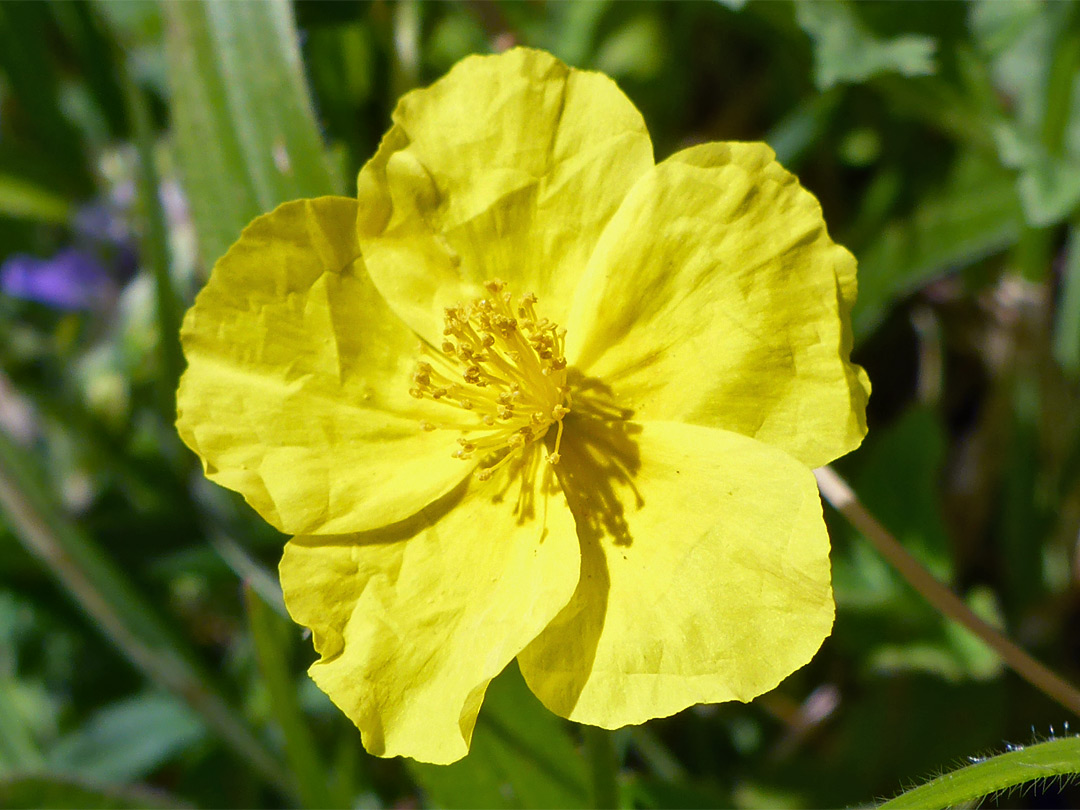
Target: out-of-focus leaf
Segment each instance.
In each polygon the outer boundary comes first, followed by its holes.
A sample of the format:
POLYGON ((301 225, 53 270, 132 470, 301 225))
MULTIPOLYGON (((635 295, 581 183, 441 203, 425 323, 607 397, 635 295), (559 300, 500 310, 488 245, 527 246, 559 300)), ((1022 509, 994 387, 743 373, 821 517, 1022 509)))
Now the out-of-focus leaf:
POLYGON ((1054 225, 1069 217, 1080 202, 1080 159, 1066 156, 1055 157, 1042 147, 1034 135, 1025 135, 1015 126, 1004 122, 995 127, 994 136, 1002 163, 1018 170, 1017 188, 1027 224, 1038 227, 1054 225))
POLYGON ((252 218, 287 200, 335 193, 343 185, 333 177, 307 91, 290 6, 283 0, 231 3, 174 0, 165 6, 167 25, 166 47, 171 87, 176 144, 204 260, 209 262, 222 255, 252 218))
POLYGON ((73 778, 65 775, 45 775, 8 776, 0 779, 0 806, 12 810, 66 810, 77 807, 86 810, 121 810, 147 808, 166 810, 181 810, 192 806, 180 800, 154 789, 115 785, 105 785, 73 778))
MULTIPOLYGON (((691 783, 685 779, 679 782, 671 782, 648 777, 638 777, 631 781, 626 791, 634 808, 702 808, 700 809, 733 806, 731 798, 720 791, 691 783)), ((750 806, 741 802, 738 806, 745 807, 750 806)), ((768 806, 779 807, 777 803, 768 806)))
POLYGON ((1023 215, 1011 172, 977 154, 970 154, 962 159, 942 189, 926 196, 909 219, 892 223, 860 257, 859 300, 853 314, 853 326, 857 340, 867 336, 884 318, 891 303, 939 274, 963 268, 1016 243, 1023 224, 1023 215))
MULTIPOLYGON (((571 65, 585 65, 589 59, 604 17, 613 4, 611 0, 598 0, 597 2, 579 3, 551 3, 545 15, 533 15, 532 29, 536 31, 532 41, 547 49, 571 65)), ((509 18, 511 10, 516 4, 501 4, 509 18)))
POLYGON ((44 759, 33 737, 32 731, 25 719, 20 704, 19 684, 12 678, 0 673, 0 773, 10 770, 31 770, 43 764, 44 759))
POLYGON ((934 58, 936 43, 932 38, 919 35, 904 35, 889 39, 878 38, 859 20, 856 7, 845 0, 834 0, 830 2, 799 2, 795 4, 796 18, 799 25, 811 38, 813 44, 815 84, 822 90, 843 83, 859 83, 879 74, 893 72, 906 76, 932 75, 936 69, 934 58))
POLYGON ((109 137, 120 138, 126 134, 127 124, 122 94, 111 52, 113 47, 108 30, 89 3, 70 0, 50 3, 58 27, 62 30, 78 62, 79 71, 86 83, 89 97, 105 122, 109 137))
POLYGON ((503 807, 509 808, 586 807, 589 800, 585 765, 561 720, 544 708, 528 689, 514 664, 491 683, 474 734, 470 754, 462 760, 449 766, 435 766, 410 762, 410 770, 434 806, 446 808, 503 807))
POLYGON ((597 69, 616 78, 629 77, 643 81, 654 77, 660 69, 665 51, 663 40, 663 31, 654 12, 639 14, 627 20, 599 43, 593 63, 597 69))
POLYGON ((975 42, 989 59, 989 67, 995 85, 1008 101, 1014 117, 1020 126, 1034 130, 1043 118, 1045 102, 1044 89, 1052 55, 1055 32, 1054 6, 1067 4, 1045 4, 1036 0, 1004 3, 993 0, 981 0, 970 5, 969 23, 975 42))
MULTIPOLYGON (((997 675, 1002 667, 1000 659, 969 631, 945 620, 929 608, 904 583, 899 575, 860 539, 834 557, 834 583, 838 608, 852 627, 861 622, 872 631, 863 651, 870 669, 885 672, 920 669, 950 680, 983 679, 997 675)), ((939 501, 938 474, 945 455, 945 432, 935 412, 919 405, 906 412, 897 423, 878 433, 861 454, 851 481, 866 505, 937 578, 948 582, 953 574, 950 547, 939 501)), ((982 617, 1000 625, 999 610, 991 592, 973 592, 967 599, 982 617)))
MULTIPOLYGON (((937 478, 945 453, 945 433, 937 415, 927 407, 917 406, 910 409, 895 423, 876 434, 859 455, 859 467, 851 476, 852 483, 864 503, 892 532, 900 543, 937 577, 947 581, 953 576, 946 529, 942 516, 937 478), (905 482, 903 487, 896 487, 897 480, 905 482)), ((881 591, 880 586, 864 593, 856 582, 850 593, 838 569, 837 598, 846 601, 849 596, 859 605, 884 604, 897 595, 881 591)))
POLYGON ((790 169, 797 167, 805 154, 824 132, 840 99, 839 91, 832 91, 812 95, 797 106, 768 131, 764 139, 775 152, 779 163, 790 169))
MULTIPOLYGON (((1000 657, 982 641, 960 625, 952 622, 941 623, 938 617, 933 617, 933 626, 928 626, 920 640, 906 642, 881 644, 867 653, 869 669, 890 674, 901 671, 924 671, 954 682, 970 679, 985 680, 997 677, 1004 669, 1004 664, 1000 657)), ((965 602, 977 615, 1000 628, 1002 624, 1001 608, 992 592, 983 587, 972 591, 965 602)))
POLYGON ((1042 601, 1046 587, 1042 574, 1042 541, 1053 520, 1055 510, 1041 495, 1045 488, 1045 457, 1042 448, 1044 394, 1037 376, 1029 370, 1021 368, 1010 380, 1006 395, 1010 401, 1006 418, 1000 429, 1004 441, 998 446, 1004 462, 993 521, 1001 566, 1002 597, 1010 614, 1017 615, 1042 601))
POLYGON ((72 210, 70 202, 57 194, 34 183, 9 174, 0 174, 0 216, 31 219, 63 225, 68 223, 72 210))
POLYGON ((80 729, 63 737, 48 752, 48 770, 74 774, 93 782, 108 783, 130 782, 150 775, 173 756, 206 737, 205 726, 189 708, 175 698, 165 694, 148 693, 120 701, 98 712, 80 729))
POLYGON ((330 794, 325 768, 320 761, 319 753, 299 705, 295 686, 289 674, 287 645, 282 632, 281 622, 253 589, 247 587, 244 594, 260 672, 271 699, 272 712, 282 732, 287 756, 296 781, 299 795, 306 807, 317 808, 330 807, 342 803, 330 794))
POLYGON ((1074 378, 1080 375, 1080 227, 1073 226, 1070 230, 1062 272, 1062 291, 1056 314, 1053 341, 1053 351, 1055 359, 1066 372, 1074 378))
POLYGON ((1015 44, 1023 35, 1028 27, 1039 17, 1044 5, 1040 0, 1011 0, 1005 3, 998 0, 972 0, 969 5, 969 27, 973 40, 984 53, 990 56, 998 55, 1015 44))
POLYGON ((153 682, 185 699, 246 763, 284 791, 291 790, 291 783, 261 742, 193 662, 193 658, 121 570, 87 533, 67 519, 47 487, 33 457, 14 443, 0 429, 0 512, 28 551, 43 564, 58 581, 71 599, 91 618, 96 629, 153 682))
POLYGON ((63 111, 60 101, 60 81, 48 48, 52 32, 51 8, 47 3, 0 3, 0 78, 6 78, 7 90, 17 101, 24 114, 29 140, 36 156, 47 156, 52 163, 49 176, 56 186, 77 194, 88 194, 93 187, 89 165, 78 131, 63 111))

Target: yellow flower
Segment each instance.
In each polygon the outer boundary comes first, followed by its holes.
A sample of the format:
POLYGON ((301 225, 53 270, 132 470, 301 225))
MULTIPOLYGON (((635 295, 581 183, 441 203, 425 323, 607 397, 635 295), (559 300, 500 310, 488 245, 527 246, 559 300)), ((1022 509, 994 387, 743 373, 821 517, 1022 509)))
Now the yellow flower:
POLYGON ((862 441, 868 381, 848 359, 856 261, 828 238, 818 204, 760 143, 711 143, 688 148, 657 164, 640 113, 606 76, 569 68, 546 53, 519 48, 499 56, 467 58, 436 84, 403 97, 377 153, 359 174, 358 199, 324 198, 291 202, 254 221, 217 265, 184 323, 182 338, 189 365, 179 390, 179 431, 214 481, 240 492, 267 521, 290 535, 280 570, 287 606, 296 621, 311 628, 319 655, 310 675, 360 729, 368 751, 446 764, 466 754, 486 686, 515 656, 531 689, 554 713, 608 729, 671 714, 695 703, 753 699, 811 660, 833 621, 828 540, 810 467, 827 463, 862 441))

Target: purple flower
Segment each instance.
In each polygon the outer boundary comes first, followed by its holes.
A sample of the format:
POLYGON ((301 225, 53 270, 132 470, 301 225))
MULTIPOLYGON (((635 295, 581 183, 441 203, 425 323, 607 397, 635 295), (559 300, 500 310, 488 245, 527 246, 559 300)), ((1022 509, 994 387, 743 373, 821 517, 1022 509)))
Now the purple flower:
POLYGON ((115 285, 107 271, 93 255, 75 248, 67 248, 48 258, 42 259, 22 254, 12 255, 0 265, 0 291, 10 296, 33 301, 62 310, 92 309, 105 305, 115 292, 115 285))

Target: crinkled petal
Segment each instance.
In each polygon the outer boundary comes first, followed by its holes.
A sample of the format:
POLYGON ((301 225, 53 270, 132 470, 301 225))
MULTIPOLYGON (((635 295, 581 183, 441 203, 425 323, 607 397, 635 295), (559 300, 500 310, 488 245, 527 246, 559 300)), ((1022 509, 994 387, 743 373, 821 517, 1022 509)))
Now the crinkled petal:
POLYGON ((449 431, 421 431, 420 421, 439 418, 436 404, 414 400, 408 393, 418 339, 382 302, 365 272, 355 239, 356 201, 341 197, 290 202, 255 220, 214 268, 211 278, 185 318, 181 336, 188 365, 178 392, 178 429, 182 439, 202 458, 207 477, 240 493, 270 523, 285 533, 335 533, 364 530, 406 518, 454 487, 470 472, 471 465, 450 456, 456 446, 449 431))
POLYGON ((602 236, 575 299, 567 336, 567 360, 589 375, 603 379, 639 419, 681 421, 732 430, 782 448, 811 467, 822 465, 858 446, 865 433, 865 407, 870 385, 862 369, 848 362, 852 342, 849 313, 855 297, 855 259, 828 237, 817 200, 774 160, 772 151, 763 144, 705 144, 676 154, 637 182, 602 236))
POLYGON ((567 607, 518 658, 529 687, 552 711, 579 722, 613 728, 675 713, 692 704, 750 699, 769 690, 811 659, 831 630, 834 612, 830 582, 829 544, 814 478, 808 469, 783 451, 736 433, 686 424, 647 422, 614 437, 568 423, 559 476, 579 525, 582 544, 582 570, 577 590, 567 607))
POLYGON ((545 52, 518 48, 497 56, 472 56, 461 61, 442 80, 402 97, 394 116, 394 124, 374 157, 359 174, 360 239, 369 273, 393 310, 416 331, 434 343, 441 334, 443 309, 482 293, 481 282, 497 277, 507 282, 516 293, 535 292, 543 315, 561 324, 576 284, 599 235, 634 181, 653 167, 652 146, 641 114, 610 79, 600 74, 572 69, 545 52))
POLYGON ((465 485, 403 523, 363 534, 340 537, 297 537, 288 544, 279 569, 286 602, 293 619, 313 630, 315 647, 322 657, 309 669, 313 679, 360 729, 366 750, 380 756, 404 755, 426 762, 449 763, 466 755, 486 685, 564 606, 575 589, 580 563, 573 518, 562 495, 541 469, 525 486, 504 476, 465 485))

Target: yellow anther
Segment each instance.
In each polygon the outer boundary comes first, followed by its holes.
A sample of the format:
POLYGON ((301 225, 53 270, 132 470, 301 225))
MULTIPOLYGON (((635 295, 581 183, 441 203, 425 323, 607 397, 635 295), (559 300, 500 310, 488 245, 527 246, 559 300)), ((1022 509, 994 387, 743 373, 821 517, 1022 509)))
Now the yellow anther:
MULTIPOLYGON (((478 480, 489 480, 496 471, 520 456, 518 450, 543 438, 554 424, 558 430, 555 442, 545 457, 551 464, 558 463, 564 418, 570 411, 570 392, 566 382, 566 361, 562 354, 565 332, 547 319, 538 317, 535 306, 537 298, 532 292, 519 297, 512 296, 503 282, 494 279, 483 284, 486 296, 444 310, 444 338, 438 345, 441 350, 420 348, 425 359, 416 365, 409 394, 420 400, 433 400, 459 409, 453 426, 462 432, 452 456, 465 460, 479 458, 478 480)), ((423 431, 435 430, 437 425, 425 420, 419 424, 423 431)))

